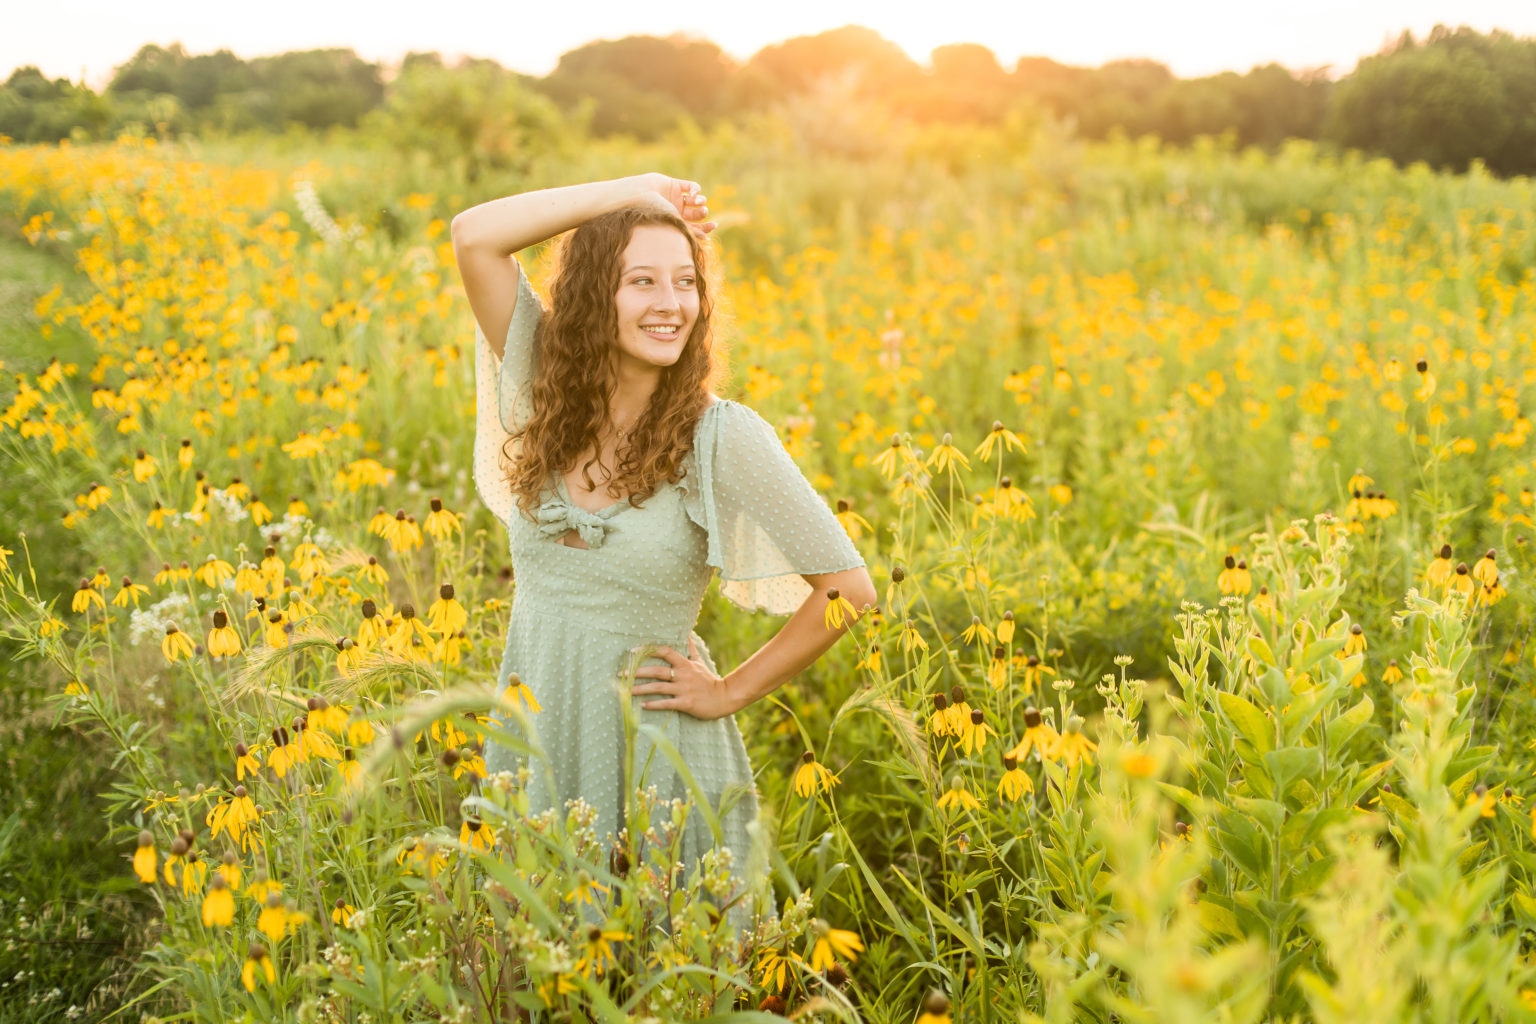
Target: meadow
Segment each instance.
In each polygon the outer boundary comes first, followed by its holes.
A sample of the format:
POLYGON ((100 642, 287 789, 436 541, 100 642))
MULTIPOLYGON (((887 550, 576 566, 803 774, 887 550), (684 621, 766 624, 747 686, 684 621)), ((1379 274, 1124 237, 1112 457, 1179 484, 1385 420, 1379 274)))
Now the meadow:
MULTIPOLYGON (((107 146, 0 146, 0 250, 19 271, 2 299, 0 571, 12 740, 6 778, 18 799, 0 832, 8 949, 70 949, 25 902, 84 847, 105 847, 118 875, 93 897, 120 908, 127 963, 87 986, 62 952, 18 1019, 354 1022, 535 1020, 1192 1021, 1504 1020, 1536 1016, 1536 876, 1530 588, 1533 482, 1525 404, 1536 385, 1536 198, 1529 180, 1438 174, 1292 142, 1275 153, 1118 140, 1085 146, 1043 123, 902 132, 847 113, 533 152, 517 174, 470 185, 452 157, 401 157, 346 136, 183 144, 126 136, 107 146), (537 719, 536 699, 491 693, 515 585, 503 528, 474 497, 474 325, 457 281, 446 224, 458 210, 503 193, 650 170, 700 180, 723 224, 714 237, 727 317, 717 392, 761 411, 861 549, 883 601, 794 683, 739 715, 766 812, 752 857, 673 870, 678 827, 711 827, 711 808, 635 800, 626 843, 609 849, 584 813, 528 815, 525 776, 485 776, 495 702, 537 719), (102 794, 65 812, 45 794, 65 763, 102 794), (718 908, 739 901, 762 917, 740 934, 718 908)), ((722 669, 747 657, 777 626, 710 595, 699 627, 722 669)), ((543 282, 549 254, 529 252, 524 263, 543 282)))

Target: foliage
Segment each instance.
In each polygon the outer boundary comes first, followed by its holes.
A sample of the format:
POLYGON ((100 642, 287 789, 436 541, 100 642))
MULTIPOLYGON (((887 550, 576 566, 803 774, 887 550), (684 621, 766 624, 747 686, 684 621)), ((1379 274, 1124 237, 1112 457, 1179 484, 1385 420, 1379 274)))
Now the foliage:
MULTIPOLYGON (((0 450, 23 495, 4 548, 5 630, 48 711, 99 757, 106 797, 84 829, 117 852, 121 877, 154 909, 133 1010, 198 1019, 325 1020, 327 1012, 488 1018, 512 1002, 560 1019, 686 1018, 749 1009, 907 1023, 932 999, 936 1016, 1085 1020, 1429 1019, 1515 1018, 1533 993, 1530 651, 1529 345, 1536 284, 1532 186, 1287 146, 1274 156, 1207 143, 1176 151, 1150 140, 1085 146, 1022 120, 965 135, 996 160, 950 161, 943 131, 908 124, 881 154, 806 154, 789 124, 762 113, 759 132, 685 127, 653 148, 603 142, 511 169, 472 190, 449 164, 439 192, 421 191, 421 166, 373 148, 278 156, 137 142, 0 150, 0 213, 30 244, 66 255, 74 276, 36 296, 0 402, 0 450), (475 504, 464 466, 473 414, 469 316, 455 282, 444 220, 466 204, 532 181, 610 176, 658 165, 701 179, 719 212, 724 302, 733 315, 730 394, 762 410, 865 553, 882 597, 802 679, 740 715, 759 779, 772 872, 730 881, 719 864, 678 881, 662 863, 674 814, 707 828, 710 808, 645 805, 619 862, 571 806, 564 817, 523 814, 519 776, 477 779, 481 742, 514 742, 485 717, 513 579, 499 526, 475 504), (736 933, 718 904, 769 885, 779 918, 736 933), (241 873, 228 924, 202 918, 225 869, 241 873), (445 581, 469 614, 461 630, 434 627, 445 581), (135 880, 139 831, 149 831, 157 881, 135 880)), ((776 625, 709 599, 700 628, 722 666, 747 657, 776 625)), ((11 877, 46 877, 36 861, 17 859, 11 877)))

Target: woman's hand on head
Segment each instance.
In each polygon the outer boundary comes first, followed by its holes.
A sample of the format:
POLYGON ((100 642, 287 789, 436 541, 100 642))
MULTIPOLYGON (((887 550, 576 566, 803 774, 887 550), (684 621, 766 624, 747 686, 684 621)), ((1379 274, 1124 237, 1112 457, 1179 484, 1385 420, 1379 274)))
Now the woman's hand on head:
POLYGON ((643 665, 635 670, 635 684, 631 689, 631 695, 651 698, 640 703, 643 710, 675 710, 703 720, 711 720, 727 716, 740 709, 741 704, 730 691, 723 677, 714 675, 699 655, 694 639, 689 637, 689 655, 685 656, 666 646, 655 648, 654 656, 667 660, 667 665, 643 665))
POLYGON ((702 238, 718 225, 708 219, 708 208, 705 204, 706 198, 697 182, 675 178, 659 173, 653 172, 639 176, 648 196, 655 195, 658 205, 663 203, 674 212, 680 215, 693 231, 702 238))

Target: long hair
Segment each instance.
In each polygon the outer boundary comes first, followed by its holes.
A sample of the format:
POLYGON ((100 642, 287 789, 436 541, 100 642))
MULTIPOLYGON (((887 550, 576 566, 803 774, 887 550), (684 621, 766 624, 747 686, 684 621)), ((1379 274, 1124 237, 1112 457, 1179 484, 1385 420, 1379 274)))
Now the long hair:
MULTIPOLYGON (((617 450, 609 488, 627 495, 631 507, 651 496, 663 481, 675 483, 682 478, 682 459, 692 447, 695 426, 707 405, 713 373, 712 301, 705 248, 677 213, 657 208, 630 206, 586 221, 563 240, 550 290, 550 311, 541 319, 534 342, 536 368, 532 382, 532 413, 524 425, 510 437, 503 450, 509 467, 508 481, 523 514, 531 518, 552 473, 565 474, 589 446, 595 447, 600 431, 610 418, 609 397, 617 385, 617 294, 621 278, 622 256, 637 225, 657 224, 675 227, 687 240, 695 266, 700 310, 676 363, 664 369, 645 411, 617 450)), ((596 456, 581 466, 588 489, 598 486, 590 472, 596 456)))

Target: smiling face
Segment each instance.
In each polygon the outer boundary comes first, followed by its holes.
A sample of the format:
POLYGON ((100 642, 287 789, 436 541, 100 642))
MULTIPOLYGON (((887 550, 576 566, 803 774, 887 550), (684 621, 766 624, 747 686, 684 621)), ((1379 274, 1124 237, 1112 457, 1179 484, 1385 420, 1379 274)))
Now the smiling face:
POLYGON ((699 316, 698 270, 694 263, 688 240, 674 227, 658 224, 640 224, 635 227, 621 258, 621 273, 615 298, 617 313, 617 351, 620 375, 655 372, 676 363, 699 316))

